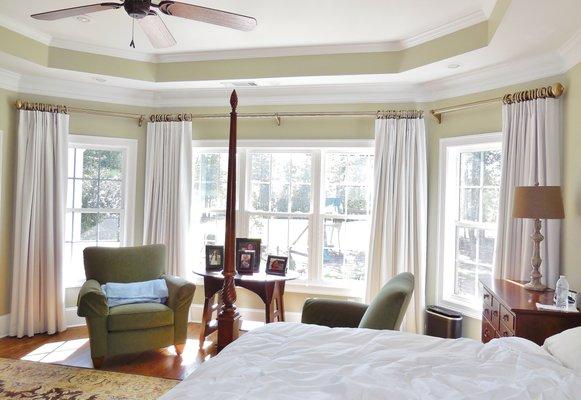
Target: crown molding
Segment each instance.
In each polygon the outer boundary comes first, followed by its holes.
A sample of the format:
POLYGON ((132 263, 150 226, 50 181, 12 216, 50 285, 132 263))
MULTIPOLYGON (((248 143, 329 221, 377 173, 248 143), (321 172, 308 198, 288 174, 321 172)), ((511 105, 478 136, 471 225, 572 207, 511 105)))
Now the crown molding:
POLYGON ((568 70, 581 62, 581 28, 576 33, 561 46, 558 51, 559 55, 563 58, 566 70, 568 70))

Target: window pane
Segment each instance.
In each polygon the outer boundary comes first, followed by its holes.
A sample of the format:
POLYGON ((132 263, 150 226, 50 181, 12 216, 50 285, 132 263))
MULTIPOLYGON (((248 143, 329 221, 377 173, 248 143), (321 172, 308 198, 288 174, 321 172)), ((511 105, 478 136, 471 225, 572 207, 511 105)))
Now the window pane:
POLYGON ((501 153, 500 149, 495 151, 488 151, 484 152, 484 180, 483 184, 486 186, 500 186, 501 172, 501 153))
POLYGON ((474 264, 469 264, 458 262, 456 269, 456 294, 463 296, 476 296, 476 274, 477 266, 474 264))
POLYGON ((103 241, 114 242, 120 242, 121 233, 120 224, 120 214, 116 213, 99 213, 98 234, 98 238, 99 242, 103 241))
POLYGON ((496 231, 494 230, 479 230, 479 263, 483 263, 492 265, 493 263, 494 245, 495 247, 496 231))
POLYGON ((77 149, 77 157, 82 157, 82 170, 78 176, 87 179, 99 179, 99 166, 100 152, 99 150, 81 149, 77 149))
POLYGON ((260 153, 253 153, 251 156, 251 163, 250 161, 251 169, 251 179, 255 181, 264 182, 268 182, 270 179, 270 154, 260 153))
POLYGON ((307 213, 310 211, 311 197, 311 189, 310 185, 294 185, 292 190, 293 190, 291 201, 291 212, 296 212, 307 213))
POLYGON ((311 184, 311 155, 303 153, 296 153, 292 155, 292 178, 293 182, 300 183, 304 183, 311 184))
POLYGON ((479 186, 480 184, 481 167, 482 153, 478 152, 464 152, 466 153, 461 153, 460 158, 461 182, 462 186, 479 186))
POLYGON ((118 209, 122 208, 122 200, 121 185, 121 181, 115 181, 101 180, 99 186, 99 208, 112 209, 118 209))
POLYGON ((251 187, 251 198, 250 200, 252 209, 260 211, 269 211, 270 187, 270 185, 265 183, 253 183, 251 187))
POLYGON ((92 208, 94 209, 99 207, 99 182, 96 178, 95 180, 76 180, 75 185, 75 190, 80 190, 82 194, 81 195, 80 199, 75 196, 75 201, 74 208, 92 208), (80 204, 76 203, 77 199, 78 200, 82 200, 80 204))
POLYGON ((326 155, 325 166, 325 173, 326 181, 330 183, 343 183, 345 180, 348 158, 348 154, 336 153, 329 153, 326 155))
POLYGON ((366 271, 366 254, 368 250, 369 238, 369 225, 368 221, 338 219, 324 219, 324 226, 323 269, 323 278, 327 280, 347 279, 348 280, 364 280, 366 271))
POLYGON ((499 202, 499 189, 495 188, 484 188, 482 194, 483 198, 483 202, 482 207, 483 207, 482 214, 483 222, 487 222, 494 223, 497 221, 499 202))
POLYGON ((121 179, 122 167, 122 153, 119 151, 106 151, 100 151, 100 158, 99 162, 100 170, 100 179, 113 179, 117 180, 121 179))
POLYGON ((291 178, 291 154, 283 153, 271 153, 272 161, 272 174, 271 179, 275 179, 286 182, 290 182, 291 178))
POLYGON ((366 187, 347 187, 347 195, 346 193, 347 201, 347 214, 354 215, 362 215, 367 214, 367 193, 368 191, 366 187))
POLYGON ((202 238, 202 242, 204 245, 223 245, 225 237, 225 212, 219 212, 217 213, 203 213, 200 218, 199 223, 200 231, 202 238))
POLYGON ((460 204, 460 220, 469 221, 479 221, 480 195, 480 189, 461 189, 460 204))
POLYGON ((289 212, 289 205, 290 185, 286 183, 279 181, 273 181, 271 187, 271 204, 270 204, 272 212, 289 212))
POLYGON ((345 180, 350 183, 360 184, 366 182, 367 176, 369 171, 367 171, 367 163, 368 155, 354 155, 352 154, 348 156, 348 164, 346 170, 346 175, 345 180))
POLYGON ((99 220, 99 214, 95 213, 86 213, 78 214, 80 218, 80 241, 97 241, 97 235, 99 220))
POLYGON ((345 186, 341 185, 327 185, 326 189, 325 198, 325 213, 331 214, 341 215, 345 213, 345 186))
POLYGON ((467 262, 465 261, 476 262, 477 260, 477 256, 476 252, 477 248, 477 230, 470 228, 466 228, 459 227, 457 230, 457 243, 456 260, 460 262, 467 262))

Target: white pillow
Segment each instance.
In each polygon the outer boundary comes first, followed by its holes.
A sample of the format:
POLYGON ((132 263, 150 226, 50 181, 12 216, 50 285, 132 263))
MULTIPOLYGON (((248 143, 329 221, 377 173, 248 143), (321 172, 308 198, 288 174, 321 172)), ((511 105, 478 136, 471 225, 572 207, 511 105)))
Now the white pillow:
POLYGON ((578 373, 581 373, 581 327, 571 328, 553 336, 546 339, 542 347, 567 367, 574 370, 578 373))

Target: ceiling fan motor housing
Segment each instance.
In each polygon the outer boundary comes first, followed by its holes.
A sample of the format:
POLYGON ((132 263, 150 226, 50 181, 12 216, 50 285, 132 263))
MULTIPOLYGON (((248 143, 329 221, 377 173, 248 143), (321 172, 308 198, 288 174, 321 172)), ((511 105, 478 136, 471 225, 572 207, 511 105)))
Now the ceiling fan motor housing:
POLYGON ((141 19, 146 17, 150 13, 151 0, 125 0, 124 5, 125 10, 132 18, 141 19))

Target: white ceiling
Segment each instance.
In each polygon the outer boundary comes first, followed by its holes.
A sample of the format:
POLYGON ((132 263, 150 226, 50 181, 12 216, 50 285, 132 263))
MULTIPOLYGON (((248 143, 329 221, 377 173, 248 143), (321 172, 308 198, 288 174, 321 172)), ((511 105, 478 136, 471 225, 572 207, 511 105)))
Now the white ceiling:
MULTIPOLYGON (((315 0, 193 0, 182 0, 186 2, 252 16, 258 20, 258 27, 253 32, 241 32, 225 28, 169 16, 162 17, 178 41, 177 46, 164 50, 154 50, 137 26, 137 52, 154 53, 171 53, 306 46, 341 45, 369 43, 396 44, 459 20, 475 23, 486 19, 496 0, 315 0)), ((131 38, 131 18, 121 9, 90 14, 90 23, 83 23, 74 18, 55 21, 38 21, 30 18, 30 14, 57 9, 96 3, 96 0, 30 0, 18 2, 11 0, 0 0, 0 16, 45 34, 57 43, 78 42, 90 45, 132 51, 128 45, 131 38)))

